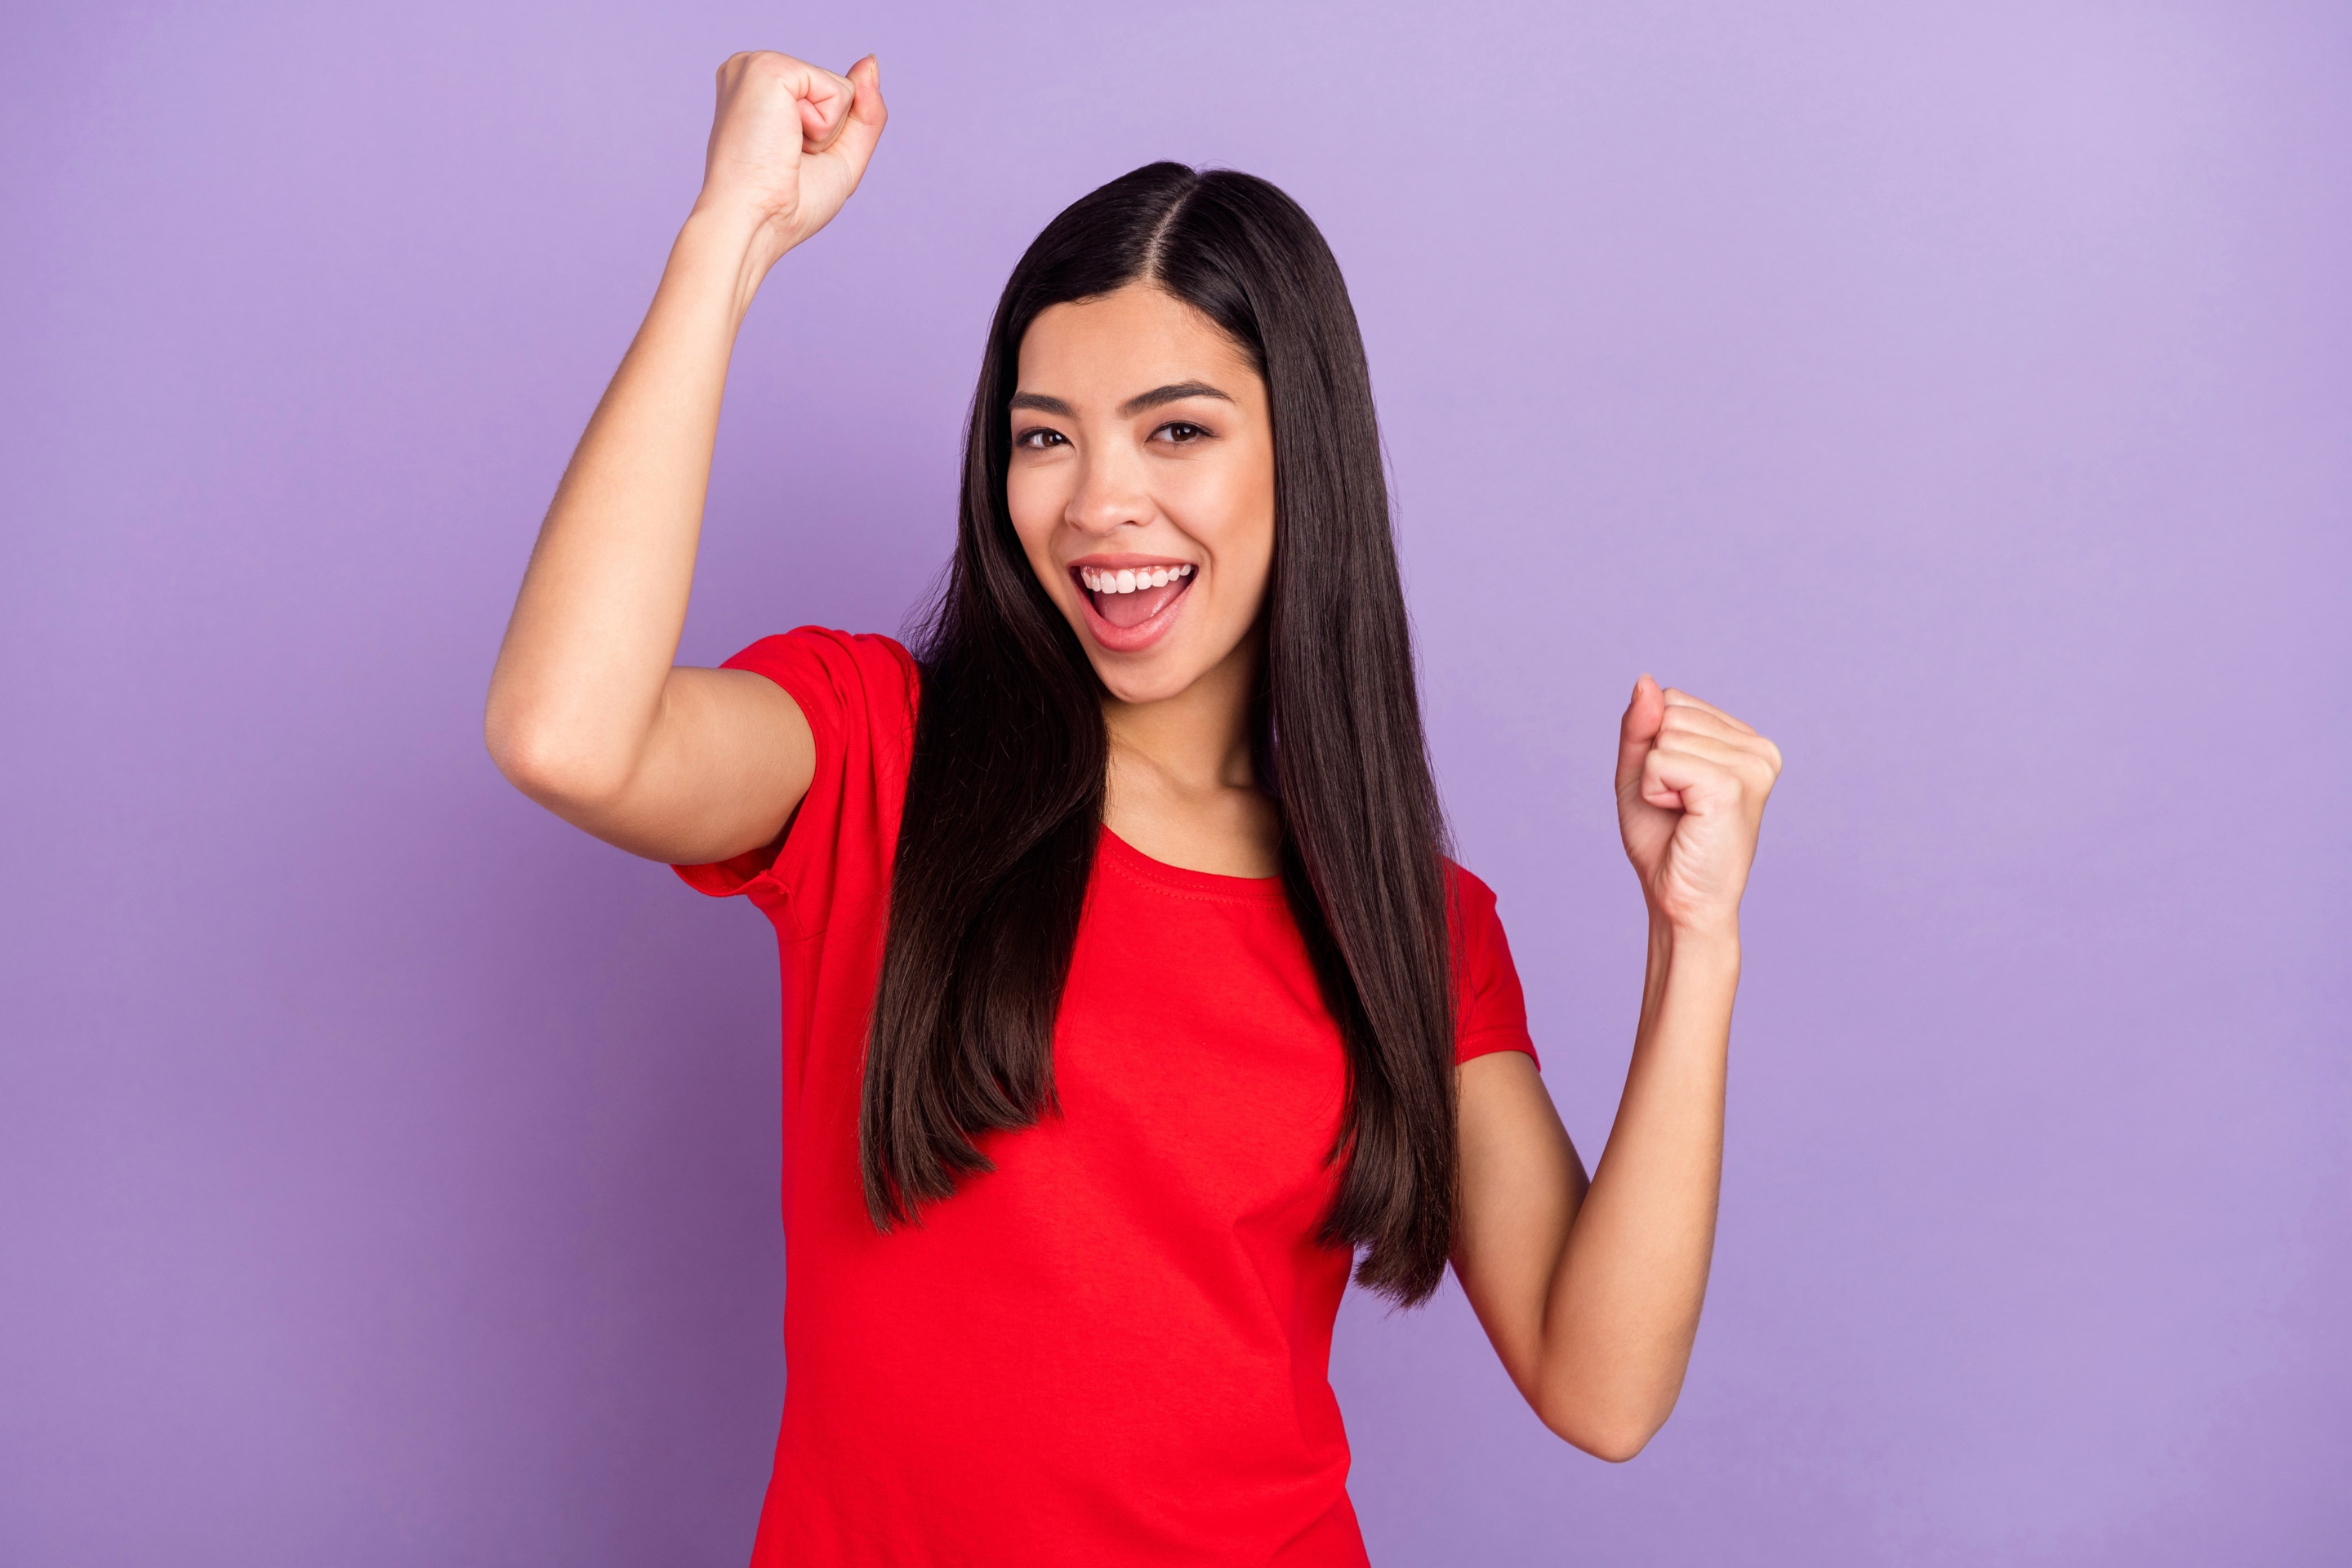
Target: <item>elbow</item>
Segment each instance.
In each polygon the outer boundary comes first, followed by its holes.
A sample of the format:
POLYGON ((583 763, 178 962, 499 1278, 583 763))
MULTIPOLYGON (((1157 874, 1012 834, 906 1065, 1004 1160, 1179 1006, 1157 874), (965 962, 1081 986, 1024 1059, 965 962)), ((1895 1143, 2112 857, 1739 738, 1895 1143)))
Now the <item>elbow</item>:
POLYGON ((1631 1461, 1644 1449, 1659 1427, 1648 1424, 1606 1425, 1546 1423, 1556 1436, 1587 1454, 1613 1465, 1631 1461))
POLYGON ((1547 1408, 1538 1407, 1537 1413, 1548 1429, 1567 1443, 1593 1457, 1612 1464, 1625 1464, 1642 1452, 1664 1424, 1672 1407, 1665 1410, 1606 1412, 1580 1406, 1547 1408))
POLYGON ((618 795, 625 783, 626 772, 556 724, 509 703, 501 703, 494 691, 485 715, 484 739, 492 762, 509 783, 531 799, 560 813, 591 811, 618 795))
POLYGON ((1630 1427, 1595 1431, 1590 1434, 1560 1432, 1561 1437, 1589 1455, 1612 1464, 1621 1464, 1630 1461, 1645 1448, 1655 1430, 1630 1427))

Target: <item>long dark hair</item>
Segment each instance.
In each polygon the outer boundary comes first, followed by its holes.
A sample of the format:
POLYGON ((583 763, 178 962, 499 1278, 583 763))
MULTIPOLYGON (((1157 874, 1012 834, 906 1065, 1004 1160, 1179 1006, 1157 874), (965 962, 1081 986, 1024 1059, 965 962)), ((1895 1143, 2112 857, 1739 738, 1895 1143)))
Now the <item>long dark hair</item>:
POLYGON ((1439 1284, 1450 1247, 1455 1194, 1454 1020, 1442 817, 1426 756, 1374 408, 1358 325, 1337 261, 1306 212, 1267 181, 1159 162, 1104 185, 1059 214, 1019 260, 995 312, 970 416, 957 550, 921 647, 922 689, 864 1081, 860 1131, 865 1195, 877 1226, 903 1222, 989 1164, 974 1136, 1028 1125, 1055 1105, 1051 1041, 1101 827, 1107 752, 1101 688, 1076 636, 1029 566, 1006 509, 1010 407, 1023 337, 1041 310, 1145 280, 1198 309, 1253 355, 1268 394, 1276 447, 1276 538, 1265 615, 1266 650, 1251 721, 1257 777, 1279 805, 1283 887, 1348 1056, 1348 1103, 1329 1158, 1346 1161, 1340 1190, 1320 1229, 1325 1245, 1365 1249, 1355 1278, 1409 1304, 1439 1284))

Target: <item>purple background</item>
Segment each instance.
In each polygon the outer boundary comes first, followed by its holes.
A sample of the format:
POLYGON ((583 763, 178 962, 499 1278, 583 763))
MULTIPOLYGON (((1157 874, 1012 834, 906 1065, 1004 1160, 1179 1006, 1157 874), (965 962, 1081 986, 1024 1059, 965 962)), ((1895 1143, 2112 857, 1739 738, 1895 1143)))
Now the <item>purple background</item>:
POLYGON ((1354 286, 1381 395, 1440 763, 1465 859, 1500 890, 1555 1095, 1590 1157, 1606 1135, 1637 999, 1640 916, 1607 798, 1615 710, 1644 667, 1752 718, 1789 756, 1750 900, 1720 1249, 1681 1411, 1640 1461, 1610 1468, 1551 1440, 1518 1403, 1456 1294, 1413 1316, 1350 1302, 1334 1360, 1378 1563, 2321 1563, 2352 1552, 2346 731, 2352 684, 2352 13, 2326 5, 941 5, 790 9, 408 2, 395 5, 61 5, 10 12, 0 53, 0 1556, 12 1564, 731 1564, 748 1549, 781 1394, 775 978, 765 924, 542 816, 499 780, 478 741, 480 694, 536 521, 694 194, 716 62, 760 44, 842 65, 877 47, 896 115, 866 186, 839 222, 773 276, 740 349, 686 657, 705 661, 797 622, 897 627, 948 549, 957 433, 992 297, 1022 245, 1061 204, 1150 157, 1229 163, 1278 180, 1321 220, 1354 286))

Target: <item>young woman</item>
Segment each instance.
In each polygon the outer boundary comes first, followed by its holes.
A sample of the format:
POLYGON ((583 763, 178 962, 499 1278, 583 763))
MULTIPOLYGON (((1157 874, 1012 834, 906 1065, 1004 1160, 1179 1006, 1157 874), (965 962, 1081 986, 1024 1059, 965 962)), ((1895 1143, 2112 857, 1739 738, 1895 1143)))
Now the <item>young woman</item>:
POLYGON ((954 564, 919 659, 888 638, 803 628, 756 643, 716 670, 674 668, 727 365, 739 322, 768 269, 832 217, 857 184, 885 123, 875 60, 839 75, 763 52, 722 66, 706 178, 643 327, 590 424, 542 528, 493 679, 486 728, 499 766, 550 810, 717 893, 747 893, 778 928, 786 983, 787 1398, 757 1563, 1362 1563, 1327 1352, 1349 1277, 1407 1304, 1426 1299, 1450 1262, 1507 1371, 1548 1427, 1601 1458, 1630 1458, 1667 1418, 1687 1365, 1711 1254, 1740 896, 1779 753, 1744 722, 1642 677, 1622 721, 1615 784, 1623 837, 1649 909, 1649 968, 1622 1110, 1591 1184, 1541 1086, 1493 894, 1449 860, 1425 755, 1366 365, 1340 273, 1304 212, 1262 180, 1156 163, 1097 190, 1057 217, 1018 264, 996 313, 973 402, 954 564))

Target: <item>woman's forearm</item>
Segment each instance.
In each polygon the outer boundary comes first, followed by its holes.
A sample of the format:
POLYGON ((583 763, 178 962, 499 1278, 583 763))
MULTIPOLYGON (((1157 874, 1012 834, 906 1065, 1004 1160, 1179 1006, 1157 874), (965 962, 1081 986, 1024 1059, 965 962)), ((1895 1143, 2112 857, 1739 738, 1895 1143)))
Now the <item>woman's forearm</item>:
POLYGON ((1546 1303, 1540 1367, 1541 1402, 1592 1451, 1617 1458, 1638 1450, 1671 1414, 1686 1370, 1708 1276, 1718 1199, 1728 1035, 1740 959, 1737 929, 1682 932, 1654 918, 1642 1013, 1625 1088, 1608 1143, 1572 1224, 1546 1303))
POLYGON ((589 799, 619 788, 633 770, 657 717, 685 618, 723 389, 737 330, 763 270, 751 219, 728 212, 697 209, 674 245, 655 300, 572 457, 539 536, 494 672, 487 716, 489 747, 502 769, 533 793, 589 799))

